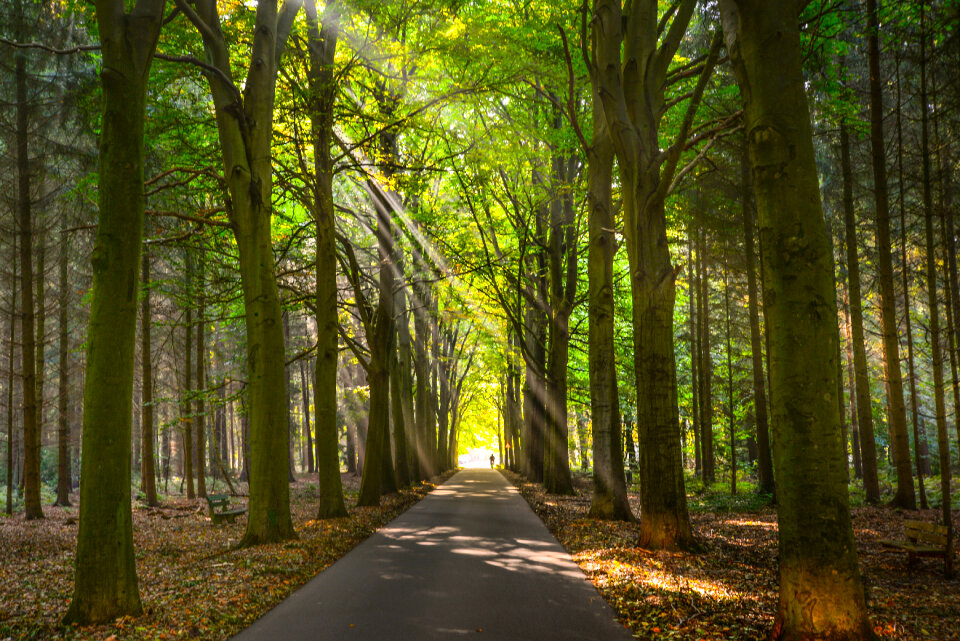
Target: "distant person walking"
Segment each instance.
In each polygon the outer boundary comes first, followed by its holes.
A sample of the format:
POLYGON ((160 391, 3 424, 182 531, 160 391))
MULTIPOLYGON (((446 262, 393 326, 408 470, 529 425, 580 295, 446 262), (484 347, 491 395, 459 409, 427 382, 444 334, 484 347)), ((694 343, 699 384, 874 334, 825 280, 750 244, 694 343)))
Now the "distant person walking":
POLYGON ((493 454, 491 454, 489 458, 491 467, 492 469, 495 465, 495 455, 493 454))

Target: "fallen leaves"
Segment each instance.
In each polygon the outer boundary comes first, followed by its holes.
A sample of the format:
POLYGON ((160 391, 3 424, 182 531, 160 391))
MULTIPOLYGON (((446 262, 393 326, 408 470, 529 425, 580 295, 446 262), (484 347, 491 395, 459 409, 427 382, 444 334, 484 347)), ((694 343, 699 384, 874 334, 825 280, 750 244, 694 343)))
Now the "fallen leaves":
MULTIPOLYGON (((694 510, 690 520, 705 551, 695 554, 645 550, 636 546, 639 535, 639 525, 587 519, 592 488, 589 478, 575 477, 576 496, 547 495, 541 486, 507 473, 533 508, 637 638, 677 639, 701 641, 766 639, 772 625, 778 597, 777 570, 777 525, 775 509, 766 507, 754 511, 714 513, 694 510)), ((878 635, 884 639, 919 641, 960 641, 960 579, 945 580, 940 560, 926 560, 907 570, 906 556, 882 549, 880 539, 901 539, 903 515, 887 508, 855 508, 852 515, 863 578, 869 595, 870 614, 878 635)), ((909 518, 936 519, 935 511, 909 513, 909 518)), ((639 495, 629 496, 635 513, 639 514, 639 495)))
MULTIPOLYGON (((65 628, 59 625, 72 595, 77 508, 45 507, 46 520, 26 522, 21 516, 0 519, 0 639, 34 640, 161 641, 187 639, 221 640, 235 634, 436 487, 437 481, 383 498, 380 508, 351 508, 349 517, 316 522, 316 486, 308 477, 291 486, 291 511, 299 539, 295 541, 240 550, 233 548, 244 532, 245 520, 214 526, 206 515, 205 501, 176 498, 165 502, 161 508, 134 507, 134 533, 140 591, 145 613, 139 618, 124 617, 109 625, 65 628)), ((342 479, 347 493, 356 492, 360 479, 346 474, 342 479)))

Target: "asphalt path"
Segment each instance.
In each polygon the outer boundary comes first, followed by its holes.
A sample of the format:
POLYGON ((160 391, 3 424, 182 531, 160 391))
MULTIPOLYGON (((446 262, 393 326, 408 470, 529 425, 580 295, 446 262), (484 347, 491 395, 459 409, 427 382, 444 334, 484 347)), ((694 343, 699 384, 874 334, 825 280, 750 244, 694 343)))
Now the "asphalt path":
POLYGON ((394 521, 355 548, 237 636, 234 641, 423 641, 466 637, 507 641, 567 640, 626 641, 634 637, 616 621, 614 613, 570 557, 501 473, 490 469, 469 469, 458 473, 394 521))

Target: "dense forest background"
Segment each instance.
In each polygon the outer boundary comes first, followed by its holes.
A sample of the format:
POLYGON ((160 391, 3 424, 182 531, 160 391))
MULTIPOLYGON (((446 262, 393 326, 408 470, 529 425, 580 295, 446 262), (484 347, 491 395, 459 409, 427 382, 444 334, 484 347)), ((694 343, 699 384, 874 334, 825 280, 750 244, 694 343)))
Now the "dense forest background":
MULTIPOLYGON (((307 473, 319 483, 318 518, 346 514, 340 471, 358 474, 361 506, 458 464, 458 456, 482 449, 555 494, 572 494, 576 469, 594 474, 593 517, 639 521, 642 546, 696 549, 686 504, 689 493, 730 493, 733 504, 773 502, 787 512, 840 501, 849 532, 849 505, 888 504, 905 509, 939 507, 949 524, 951 473, 960 466, 960 284, 957 266, 957 164, 960 157, 960 3, 948 0, 883 3, 836 0, 788 3, 719 2, 504 2, 441 0, 243 2, 11 0, 0 7, 0 329, 0 481, 7 514, 42 519, 47 506, 76 504, 84 466, 117 468, 94 485, 151 505, 220 490, 250 494, 245 546, 291 537, 286 483, 307 473), (765 81, 806 93, 817 193, 771 189, 770 165, 790 166, 806 147, 757 134, 765 81), (798 31, 802 86, 751 66, 750 30, 732 54, 731 10, 765 19, 781 10, 798 31), (769 316, 771 307, 808 289, 798 263, 823 264, 832 299, 797 305, 836 330, 833 339, 803 338, 814 321, 769 316), (819 197, 820 218, 787 241, 775 235, 777 197, 787 207, 819 197), (792 393, 829 381, 830 418, 792 393), (844 496, 806 492, 801 467, 844 496), (786 431, 798 415, 822 426, 797 439, 786 431), (640 515, 627 504, 628 478, 642 488, 640 515), (830 247, 815 259, 802 253, 822 240, 830 247)), ((75 621, 97 620, 140 607, 115 595, 70 609, 75 621)), ((131 545, 123 544, 101 573, 133 573, 131 545)), ((77 582, 82 586, 84 521, 81 517, 77 582)), ((101 489, 98 514, 113 510, 101 489)), ((118 519, 118 542, 131 524, 118 519)))

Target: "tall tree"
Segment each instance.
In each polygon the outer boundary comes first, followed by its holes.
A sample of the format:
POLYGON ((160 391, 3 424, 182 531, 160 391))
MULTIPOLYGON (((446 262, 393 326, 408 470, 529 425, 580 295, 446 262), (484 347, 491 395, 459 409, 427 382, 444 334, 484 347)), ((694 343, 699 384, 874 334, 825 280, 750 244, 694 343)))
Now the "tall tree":
POLYGON ((755 228, 748 152, 745 147, 741 163, 742 178, 741 183, 741 209, 744 231, 744 248, 748 290, 748 303, 750 322, 750 335, 754 408, 756 431, 758 490, 764 493, 774 492, 773 471, 770 450, 768 416, 761 341, 759 299, 755 263, 755 247, 754 240, 755 228))
POLYGON ((59 374, 57 400, 58 410, 57 439, 58 443, 57 494, 55 505, 62 506, 70 506, 69 494, 72 488, 71 477, 70 444, 70 354, 69 311, 71 301, 69 275, 69 244, 66 229, 61 229, 60 254, 58 264, 58 348, 59 374))
POLYGON ((901 65, 899 50, 896 56, 896 82, 897 104, 896 110, 897 140, 898 200, 899 209, 900 235, 901 288, 903 297, 904 327, 907 349, 907 372, 910 396, 911 423, 914 440, 914 454, 921 510, 928 508, 923 475, 927 471, 925 439, 921 439, 913 331, 913 322, 911 316, 911 299, 909 285, 909 275, 910 269, 907 254, 908 235, 906 224, 906 188, 903 165, 904 147, 903 142, 901 76, 900 69, 901 65))
MULTIPOLYGON (((29 156, 29 123, 31 118, 27 92, 26 50, 17 50, 15 55, 16 113, 17 215, 19 240, 21 315, 20 323, 21 365, 24 455, 23 460, 23 479, 25 514, 27 519, 44 519, 40 498, 40 462, 41 428, 38 420, 40 411, 37 399, 37 349, 35 329, 35 312, 33 254, 34 242, 31 176, 31 160, 29 156)), ((25 32, 24 0, 18 0, 16 11, 18 37, 22 38, 25 32)))
POLYGON ((14 414, 14 386, 16 331, 17 309, 17 293, 18 275, 17 244, 16 236, 11 244, 11 251, 10 262, 13 266, 9 287, 10 293, 8 338, 6 396, 7 407, 6 416, 6 483, 5 512, 10 516, 13 512, 13 498, 15 449, 14 414))
POLYGON ((318 338, 314 377, 314 403, 316 434, 316 470, 318 475, 319 495, 317 519, 347 516, 341 483, 338 452, 337 397, 338 336, 335 231, 335 210, 333 198, 333 160, 330 155, 333 135, 333 111, 336 89, 334 78, 334 65, 340 21, 340 6, 335 2, 328 2, 320 23, 315 0, 307 0, 305 5, 309 56, 308 79, 311 101, 311 132, 314 142, 314 219, 316 227, 317 296, 316 313, 318 338))
POLYGON ((741 92, 762 241, 761 258, 766 267, 764 308, 769 341, 774 467, 778 497, 780 598, 771 639, 874 639, 860 577, 848 503, 837 391, 838 331, 830 243, 823 217, 807 99, 804 89, 799 14, 804 3, 793 0, 720 0, 723 31, 741 92))
MULTIPOLYGON (((893 439, 892 445, 897 474, 897 492, 892 503, 905 509, 916 509, 910 460, 902 380, 900 364, 890 229, 889 201, 883 127, 884 108, 882 98, 880 66, 879 25, 876 0, 867 0, 867 36, 870 82, 871 141, 876 211, 879 292, 881 296, 881 317, 882 339, 887 387, 887 405, 888 421, 893 439)), ((861 443, 866 437, 861 432, 861 443)))
POLYGON ((195 419, 192 423, 195 428, 196 452, 195 461, 197 488, 197 495, 202 498, 206 497, 206 424, 205 389, 206 345, 205 322, 206 308, 205 283, 205 259, 203 246, 200 250, 196 289, 198 305, 196 323, 196 359, 195 363, 196 373, 196 394, 195 419))
POLYGON ((923 204, 925 224, 926 272, 931 353, 934 384, 935 417, 938 437, 941 485, 941 504, 943 524, 946 528, 945 555, 945 574, 952 577, 953 549, 953 532, 951 502, 951 475, 944 392, 944 380, 937 279, 938 258, 935 252, 936 242, 935 238, 929 132, 929 108, 927 88, 927 64, 926 1, 920 0, 920 77, 921 144, 923 204))
POLYGON ((660 548, 686 548, 695 545, 687 509, 683 477, 673 331, 676 272, 672 266, 667 239, 665 201, 676 176, 676 170, 702 96, 714 67, 721 42, 715 37, 689 102, 677 140, 662 154, 658 125, 668 106, 665 94, 668 71, 696 7, 696 0, 680 0, 662 37, 656 0, 634 0, 625 14, 620 0, 596 0, 593 24, 593 44, 600 73, 600 97, 616 154, 623 191, 624 237, 630 270, 633 318, 637 412, 641 458, 641 546, 660 548))
POLYGON ((710 298, 710 286, 708 256, 708 236, 705 229, 701 229, 698 234, 697 268, 698 274, 697 281, 699 285, 697 294, 699 379, 701 468, 704 485, 708 486, 716 481, 715 470, 713 415, 713 369, 711 345, 710 298))
POLYGON ((867 501, 871 503, 878 503, 880 499, 870 387, 867 368, 864 333, 858 240, 853 195, 853 181, 848 126, 844 119, 840 125, 841 172, 843 181, 843 206, 845 229, 848 301, 850 318, 850 328, 853 358, 855 397, 863 474, 863 483, 867 501))
POLYGON ((144 248, 141 263, 141 283, 142 287, 140 316, 141 320, 141 365, 142 387, 141 418, 141 488, 144 493, 147 504, 152 507, 158 505, 156 483, 155 459, 154 455, 155 445, 153 386, 152 327, 151 287, 150 264, 151 259, 149 250, 144 248))
POLYGON ((242 92, 234 79, 229 45, 222 29, 216 0, 176 0, 177 6, 201 35, 207 59, 204 68, 212 95, 220 142, 224 175, 230 197, 229 217, 237 244, 246 320, 247 390, 248 394, 250 499, 246 531, 239 545, 248 546, 295 537, 289 506, 288 430, 277 427, 287 425, 287 404, 284 341, 281 310, 272 247, 272 166, 271 149, 278 64, 301 0, 286 0, 279 12, 277 0, 262 0, 257 3, 254 25, 250 37, 250 57, 242 92))
POLYGON ((192 249, 188 248, 186 252, 186 271, 184 285, 184 299, 186 304, 184 330, 184 378, 181 401, 182 445, 182 456, 181 461, 186 488, 187 498, 195 498, 194 483, 194 428, 195 416, 193 412, 192 388, 194 355, 193 350, 193 333, 194 329, 192 300, 194 291, 194 265, 192 249))
POLYGON ((627 495, 624 472, 616 361, 615 340, 614 259, 617 248, 612 190, 614 151, 599 95, 598 69, 594 55, 586 56, 591 72, 593 127, 591 144, 586 148, 587 161, 588 217, 588 284, 590 409, 593 434, 593 471, 594 491, 591 502, 590 517, 629 521, 635 520, 627 495))
POLYGON ((165 0, 138 0, 127 14, 125 0, 95 0, 95 10, 103 62, 100 76, 103 95, 99 163, 99 220, 93 257, 93 285, 87 341, 82 440, 80 514, 76 556, 74 593, 64 622, 85 624, 110 620, 121 615, 136 615, 142 611, 137 582, 133 544, 130 486, 131 466, 131 430, 137 302, 145 201, 143 138, 148 77, 161 26, 165 0))

